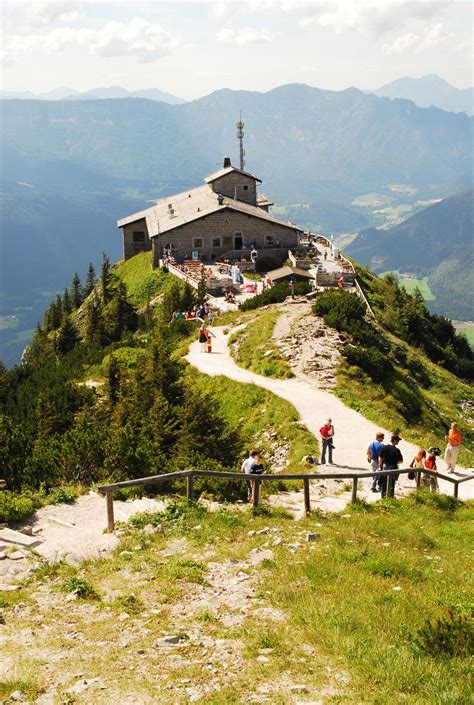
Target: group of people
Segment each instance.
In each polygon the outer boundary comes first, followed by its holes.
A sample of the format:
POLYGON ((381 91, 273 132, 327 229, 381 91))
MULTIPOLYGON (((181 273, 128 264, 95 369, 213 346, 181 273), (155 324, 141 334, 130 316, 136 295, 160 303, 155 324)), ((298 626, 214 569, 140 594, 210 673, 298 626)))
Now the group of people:
POLYGON ((195 306, 190 310, 185 312, 179 311, 175 311, 172 316, 172 320, 192 320, 199 319, 203 320, 207 319, 209 325, 212 325, 215 316, 214 311, 207 303, 204 303, 199 305, 195 306))
MULTIPOLYGON (((399 464, 403 462, 403 457, 397 446, 401 439, 397 434, 392 434, 390 444, 384 445, 384 433, 378 432, 375 439, 367 448, 367 459, 371 464, 374 473, 380 470, 397 470, 399 464)), ((439 492, 438 477, 422 470, 437 471, 436 459, 441 455, 440 447, 434 446, 428 449, 420 448, 408 467, 414 471, 408 474, 408 479, 417 479, 418 486, 425 487, 432 492, 439 492)), ((460 445, 462 441, 462 437, 456 422, 452 422, 449 432, 445 437, 447 444, 444 456, 449 474, 454 472, 460 445)), ((371 489, 374 493, 380 491, 383 498, 387 495, 387 486, 390 485, 390 496, 394 496, 394 490, 398 475, 394 474, 389 484, 386 476, 378 477, 374 475, 371 489)))

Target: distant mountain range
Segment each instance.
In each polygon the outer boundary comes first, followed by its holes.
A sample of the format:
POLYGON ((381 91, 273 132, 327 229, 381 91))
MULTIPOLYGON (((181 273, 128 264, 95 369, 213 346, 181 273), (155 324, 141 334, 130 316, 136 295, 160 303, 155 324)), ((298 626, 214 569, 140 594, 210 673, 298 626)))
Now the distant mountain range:
POLYGON ((432 108, 422 109, 407 101, 394 101, 351 88, 340 92, 326 91, 294 83, 263 93, 222 89, 196 101, 175 105, 138 98, 87 100, 0 100, 2 182, 0 243, 3 270, 0 297, 0 317, 12 313, 22 319, 18 326, 3 332, 6 347, 0 353, 0 358, 11 364, 25 344, 25 326, 32 327, 41 292, 62 290, 76 269, 81 275, 92 257, 97 263, 104 248, 114 260, 121 255, 121 240, 114 221, 145 206, 149 201, 202 183, 202 178, 217 169, 226 153, 238 164, 235 124, 241 109, 245 125, 246 168, 264 180, 261 191, 277 203, 276 214, 327 234, 348 232, 381 222, 373 217, 380 192, 389 198, 391 205, 402 209, 419 201, 443 197, 472 187, 471 156, 473 118, 432 108), (360 200, 375 204, 367 207, 359 204, 360 200))
POLYGON ((360 263, 369 265, 375 273, 391 270, 412 274, 417 277, 428 277, 428 283, 437 300, 427 303, 430 309, 455 318, 470 320, 474 319, 474 250, 473 245, 474 223, 474 190, 468 190, 426 208, 400 224, 388 230, 366 229, 346 248, 346 252, 360 263))
POLYGON ((436 75, 426 75, 419 78, 412 78, 406 77, 398 79, 383 86, 374 91, 376 95, 387 97, 392 99, 399 98, 411 100, 420 107, 427 107, 434 106, 450 112, 464 112, 470 115, 474 115, 474 88, 457 89, 442 78, 436 75))
POLYGON ((174 105, 186 102, 185 100, 173 95, 155 88, 133 91, 129 91, 120 87, 115 86, 113 87, 101 87, 82 92, 72 88, 64 87, 59 87, 48 92, 36 94, 30 91, 22 92, 0 91, 0 98, 5 99, 29 99, 54 101, 63 100, 87 100, 110 99, 135 98, 144 98, 150 100, 162 102, 174 105))

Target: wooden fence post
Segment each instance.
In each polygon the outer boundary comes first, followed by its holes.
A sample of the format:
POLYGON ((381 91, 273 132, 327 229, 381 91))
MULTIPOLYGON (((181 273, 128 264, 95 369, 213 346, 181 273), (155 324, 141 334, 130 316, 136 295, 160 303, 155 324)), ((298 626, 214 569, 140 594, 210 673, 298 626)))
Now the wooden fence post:
POLYGON ((304 480, 304 497, 305 513, 308 517, 309 516, 311 511, 310 500, 310 490, 309 479, 307 478, 305 479, 304 480))
POLYGON ((454 497, 457 498, 458 498, 458 494, 459 484, 460 483, 456 482, 454 484, 454 497))
POLYGON ((354 477, 352 481, 352 494, 351 501, 352 503, 356 502, 357 498, 358 481, 358 477, 354 477))
POLYGON ((258 507, 259 503, 260 487, 260 479, 255 478, 257 479, 251 481, 255 482, 254 483, 253 494, 253 506, 254 508, 258 507))
POLYGON ((114 521, 113 493, 112 491, 107 491, 106 494, 107 513, 108 529, 108 533, 113 533, 115 528, 114 521))
POLYGON ((386 497, 391 497, 392 495, 393 476, 392 475, 388 475, 387 478, 387 486, 386 497))
POLYGON ((193 475, 189 475, 187 478, 187 501, 193 501, 193 475))

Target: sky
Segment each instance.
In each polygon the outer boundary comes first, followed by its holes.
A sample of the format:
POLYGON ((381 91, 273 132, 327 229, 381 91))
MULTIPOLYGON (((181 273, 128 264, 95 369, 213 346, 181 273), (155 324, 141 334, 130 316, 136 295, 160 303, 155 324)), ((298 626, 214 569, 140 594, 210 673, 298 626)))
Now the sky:
POLYGON ((157 88, 186 99, 194 99, 221 88, 264 91, 286 83, 304 83, 324 89, 341 90, 350 86, 371 90, 402 76, 416 77, 436 73, 460 89, 472 85, 473 0, 173 0, 0 0, 2 39, 0 84, 3 90, 43 92, 62 86, 80 90, 117 85, 130 90, 157 88))

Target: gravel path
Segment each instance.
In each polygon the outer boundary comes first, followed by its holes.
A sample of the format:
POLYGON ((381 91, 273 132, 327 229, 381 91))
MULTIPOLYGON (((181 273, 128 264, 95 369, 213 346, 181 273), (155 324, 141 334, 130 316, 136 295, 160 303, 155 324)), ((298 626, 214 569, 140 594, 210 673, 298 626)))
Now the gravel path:
MULTIPOLYGON (((228 345, 228 338, 232 331, 225 335, 224 328, 214 327, 212 331, 216 337, 213 341, 213 354, 201 353, 198 342, 192 343, 186 360, 201 372, 211 376, 222 375, 239 382, 255 384, 272 392, 293 404, 300 415, 302 421, 315 436, 319 437, 318 431, 327 417, 332 418, 335 428, 335 439, 334 466, 320 466, 321 472, 352 470, 362 468, 368 472, 369 467, 366 461, 366 450, 368 445, 374 438, 377 431, 383 431, 389 438, 391 430, 378 427, 355 411, 347 407, 334 394, 318 388, 313 380, 298 378, 281 380, 264 377, 237 366, 229 352, 228 345)), ((350 500, 350 493, 345 493, 332 498, 319 498, 315 493, 314 502, 328 510, 340 511, 350 500)), ((402 440, 399 446, 406 463, 409 463, 418 450, 417 446, 402 440)), ((459 495, 461 499, 474 498, 474 482, 469 482, 459 486, 459 495)), ((414 489, 414 482, 402 477, 397 486, 397 494, 402 495, 414 489)), ((369 502, 380 498, 379 493, 370 493, 370 480, 364 480, 361 495, 369 502)), ((453 484, 440 480, 440 491, 452 495, 453 484)), ((297 493, 289 493, 290 504, 296 501, 300 507, 302 505, 297 493)), ((445 471, 447 465, 441 458, 437 464, 441 472, 445 471)), ((284 494, 278 504, 285 507, 284 494)), ((466 471, 459 469, 458 476, 465 476, 466 471)))

